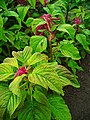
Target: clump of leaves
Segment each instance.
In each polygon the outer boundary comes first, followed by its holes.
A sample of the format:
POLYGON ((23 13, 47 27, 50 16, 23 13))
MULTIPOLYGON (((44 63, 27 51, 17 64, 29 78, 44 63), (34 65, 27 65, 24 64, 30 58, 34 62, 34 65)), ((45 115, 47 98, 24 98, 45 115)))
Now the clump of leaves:
POLYGON ((0 64, 0 108, 3 108, 5 111, 4 117, 8 115, 10 120, 16 118, 18 118, 18 120, 26 120, 30 119, 35 120, 40 120, 42 119, 46 120, 55 119, 59 120, 59 119, 63 120, 68 119, 66 120, 71 120, 71 117, 70 112, 62 97, 64 94, 63 87, 69 85, 71 85, 77 88, 79 88, 79 84, 74 75, 67 69, 63 66, 62 65, 58 65, 57 62, 48 62, 48 57, 44 54, 42 54, 39 52, 32 53, 32 48, 28 46, 26 46, 23 51, 19 51, 17 52, 13 51, 12 53, 13 57, 4 59, 3 63, 0 64))

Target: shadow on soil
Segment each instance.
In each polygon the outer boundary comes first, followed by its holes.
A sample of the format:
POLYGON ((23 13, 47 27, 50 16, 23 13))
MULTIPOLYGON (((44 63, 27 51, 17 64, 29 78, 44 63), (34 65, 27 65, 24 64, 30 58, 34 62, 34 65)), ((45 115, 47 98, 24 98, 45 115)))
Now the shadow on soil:
POLYGON ((71 87, 72 86, 69 86, 64 89, 65 91, 65 98, 64 96, 67 105, 68 105, 69 108, 71 112, 73 118, 71 119, 74 120, 90 120, 90 55, 87 55, 87 57, 81 61, 81 65, 84 70, 83 72, 79 72, 77 73, 78 77, 78 81, 80 82, 80 87, 81 85, 80 89, 76 89, 71 87))

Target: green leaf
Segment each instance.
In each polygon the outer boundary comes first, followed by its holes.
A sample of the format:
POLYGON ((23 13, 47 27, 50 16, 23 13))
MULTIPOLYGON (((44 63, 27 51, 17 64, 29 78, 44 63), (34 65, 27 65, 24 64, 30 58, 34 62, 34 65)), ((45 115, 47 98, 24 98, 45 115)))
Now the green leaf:
POLYGON ((31 74, 30 73, 28 78, 30 82, 41 86, 45 88, 46 89, 50 88, 52 90, 58 93, 63 95, 62 86, 59 80, 59 77, 56 71, 55 72, 55 68, 56 64, 50 63, 45 63, 38 65, 33 71, 31 74))
POLYGON ((63 41, 61 42, 60 43, 60 47, 59 48, 61 52, 65 57, 69 57, 73 59, 74 60, 78 60, 82 57, 80 57, 78 49, 72 44, 68 41, 63 41))
POLYGON ((60 25, 57 29, 57 30, 68 33, 71 39, 74 39, 75 31, 75 29, 69 24, 64 24, 60 25))
POLYGON ((0 28, 3 28, 3 19, 1 15, 0 16, 0 28))
POLYGON ((80 0, 75 0, 77 4, 80 0))
POLYGON ((18 51, 18 52, 13 51, 12 54, 15 58, 23 63, 22 56, 22 51, 18 51))
POLYGON ((12 11, 7 11, 3 14, 6 16, 10 16, 8 17, 12 16, 15 17, 19 17, 19 16, 16 12, 12 11))
POLYGON ((14 74, 13 70, 12 70, 11 66, 7 65, 9 64, 2 63, 1 65, 0 63, 0 81, 7 80, 8 80, 9 77, 14 74))
POLYGON ((68 66, 72 68, 73 69, 83 70, 82 67, 80 67, 77 63, 76 61, 75 63, 75 61, 71 59, 71 60, 68 61, 68 66))
POLYGON ((19 113, 18 118, 18 120, 50 120, 51 116, 51 114, 49 106, 41 104, 33 100, 33 101, 28 100, 25 104, 23 108, 19 113))
POLYGON ((28 1, 35 10, 36 3, 36 0, 28 0, 28 1))
POLYGON ((20 89, 20 84, 22 80, 25 76, 25 74, 21 75, 23 76, 18 76, 10 83, 9 88, 11 92, 12 90, 12 93, 18 96, 22 95, 21 94, 20 89))
POLYGON ((35 88, 33 96, 36 101, 42 104, 47 105, 48 105, 48 101, 47 98, 43 92, 39 89, 37 88, 39 87, 35 87, 35 88))
POLYGON ((5 16, 10 16, 8 17, 12 16, 15 17, 18 22, 18 23, 21 29, 21 19, 20 19, 18 14, 16 12, 12 11, 9 11, 4 13, 5 16))
POLYGON ((5 0, 0 0, 0 7, 1 7, 5 10, 7 10, 7 7, 5 3, 5 0))
POLYGON ((78 34, 77 33, 76 38, 81 45, 82 45, 84 49, 90 51, 88 44, 88 42, 86 40, 86 36, 83 34, 78 34))
POLYGON ((47 56, 44 54, 42 54, 37 52, 33 54, 30 58, 31 59, 28 59, 27 63, 28 65, 32 65, 37 63, 43 60, 46 60, 47 56))
POLYGON ((0 108, 6 108, 8 100, 10 96, 9 96, 11 92, 9 91, 8 86, 7 84, 3 83, 4 84, 0 83, 0 108))
POLYGON ((9 28, 9 30, 13 30, 16 29, 14 30, 21 29, 21 26, 16 24, 13 25, 13 26, 9 28))
POLYGON ((11 93, 13 92, 10 92, 9 88, 8 90, 8 86, 3 84, 2 86, 0 83, 0 107, 2 108, 6 108, 9 112, 10 116, 11 116, 19 105, 22 99, 23 98, 17 96, 15 95, 11 93))
POLYGON ((69 85, 72 85, 73 87, 80 88, 80 85, 76 78, 76 76, 71 73, 68 69, 61 65, 57 65, 59 66, 56 66, 56 70, 58 75, 59 75, 61 86, 62 84, 62 87, 69 85))
POLYGON ((21 28, 22 27, 21 24, 21 19, 18 17, 16 17, 16 21, 17 20, 20 27, 21 28))
POLYGON ((83 29, 82 31, 86 36, 89 35, 90 35, 90 30, 86 29, 83 29))
POLYGON ((12 31, 7 31, 5 37, 6 35, 6 39, 13 45, 14 45, 15 35, 12 31))
POLYGON ((15 58, 23 63, 27 64, 28 63, 28 59, 30 59, 32 52, 32 48, 28 46, 26 46, 23 51, 19 51, 17 52, 13 51, 12 54, 15 58))
POLYGON ((0 54, 3 50, 0 46, 0 54))
POLYGON ((30 27, 33 20, 33 18, 31 17, 29 17, 26 22, 27 27, 30 27))
POLYGON ((0 40, 4 39, 3 38, 3 19, 1 15, 0 16, 0 40))
POLYGON ((32 54, 32 48, 28 46, 26 46, 23 51, 22 54, 22 58, 24 63, 28 63, 27 62, 30 58, 32 54))
POLYGON ((18 68, 18 63, 16 59, 17 58, 6 58, 5 60, 4 58, 4 63, 6 63, 11 66, 18 68))
POLYGON ((12 115, 21 102, 22 98, 19 96, 17 96, 11 93, 10 96, 10 97, 7 104, 8 104, 7 107, 8 112, 9 110, 10 117, 12 115))
POLYGON ((71 60, 68 61, 68 66, 71 67, 71 68, 74 73, 75 75, 76 73, 76 69, 79 71, 83 71, 82 67, 78 66, 77 62, 75 62, 75 61, 71 59, 71 60))
POLYGON ((52 119, 59 120, 71 120, 71 115, 67 105, 65 103, 62 97, 60 96, 52 95, 50 96, 49 96, 48 100, 50 104, 51 109, 52 119))
POLYGON ((44 0, 39 0, 42 5, 44 5, 44 0))
POLYGON ((47 47, 47 39, 43 36, 32 36, 30 39, 30 45, 33 49, 33 52, 43 52, 47 47))
POLYGON ((19 6, 17 9, 19 16, 21 19, 23 21, 29 9, 29 6, 19 6))
POLYGON ((0 40, 4 39, 3 38, 3 28, 0 27, 0 40))
POLYGON ((1 15, 0 16, 0 40, 4 39, 3 38, 3 19, 1 15))

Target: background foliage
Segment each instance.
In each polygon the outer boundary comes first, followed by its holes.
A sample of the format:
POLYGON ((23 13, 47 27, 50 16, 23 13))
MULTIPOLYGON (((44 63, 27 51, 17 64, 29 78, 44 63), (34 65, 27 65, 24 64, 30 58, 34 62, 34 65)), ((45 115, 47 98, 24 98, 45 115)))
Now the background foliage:
POLYGON ((79 70, 83 70, 79 65, 79 61, 85 57, 86 55, 90 53, 90 2, 87 0, 44 0, 1 0, 0 3, 0 63, 1 61, 0 68, 0 111, 3 112, 3 120, 12 120, 16 119, 21 120, 43 120, 41 119, 48 120, 71 120, 71 115, 67 105, 65 103, 62 96, 64 95, 63 87, 70 85, 74 87, 79 88, 80 86, 77 80, 76 71, 79 70))

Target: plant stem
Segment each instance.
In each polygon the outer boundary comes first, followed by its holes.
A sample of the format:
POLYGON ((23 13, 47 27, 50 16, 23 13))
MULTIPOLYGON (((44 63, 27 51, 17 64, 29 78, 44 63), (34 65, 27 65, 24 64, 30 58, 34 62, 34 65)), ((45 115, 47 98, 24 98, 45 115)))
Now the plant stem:
POLYGON ((52 45, 51 41, 49 41, 50 53, 50 59, 52 62, 52 45))
POLYGON ((27 68, 27 72, 30 68, 31 70, 31 66, 28 66, 27 68))
POLYGON ((50 35, 48 39, 49 43, 50 56, 50 61, 52 61, 52 35, 54 34, 50 33, 50 35))

